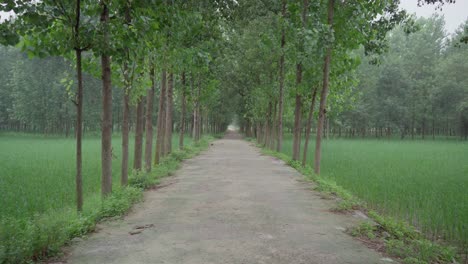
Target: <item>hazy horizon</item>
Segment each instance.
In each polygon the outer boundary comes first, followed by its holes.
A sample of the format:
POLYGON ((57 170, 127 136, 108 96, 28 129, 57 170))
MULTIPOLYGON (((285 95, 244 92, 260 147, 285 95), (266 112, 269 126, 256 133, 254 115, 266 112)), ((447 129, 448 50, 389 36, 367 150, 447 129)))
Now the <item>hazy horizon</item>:
POLYGON ((429 17, 436 13, 444 16, 446 24, 445 27, 448 33, 454 33, 458 27, 468 19, 468 0, 458 0, 453 4, 444 4, 441 8, 436 8, 436 5, 430 5, 426 4, 422 6, 418 6, 417 0, 401 0, 400 7, 404 8, 411 14, 415 14, 419 17, 429 17))

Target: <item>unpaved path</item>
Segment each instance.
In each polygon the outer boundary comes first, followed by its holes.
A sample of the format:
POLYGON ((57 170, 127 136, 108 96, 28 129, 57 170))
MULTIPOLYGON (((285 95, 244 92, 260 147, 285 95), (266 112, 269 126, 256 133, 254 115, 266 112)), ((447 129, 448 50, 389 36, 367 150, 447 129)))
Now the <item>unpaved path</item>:
POLYGON ((168 186, 152 191, 145 192, 145 201, 136 206, 128 216, 121 220, 113 221, 103 224, 101 230, 71 248, 66 263, 117 263, 121 264, 158 263, 180 264, 184 263, 199 264, 250 264, 263 263, 267 264, 326 263, 383 263, 379 254, 367 248, 344 233, 342 229, 358 221, 351 216, 333 214, 329 212, 330 202, 319 198, 317 194, 310 190, 310 184, 301 181, 302 177, 290 167, 271 157, 261 155, 258 150, 245 141, 239 140, 239 135, 231 134, 224 139, 214 142, 210 149, 192 160, 186 161, 181 169, 173 177, 169 177, 163 184, 168 186))

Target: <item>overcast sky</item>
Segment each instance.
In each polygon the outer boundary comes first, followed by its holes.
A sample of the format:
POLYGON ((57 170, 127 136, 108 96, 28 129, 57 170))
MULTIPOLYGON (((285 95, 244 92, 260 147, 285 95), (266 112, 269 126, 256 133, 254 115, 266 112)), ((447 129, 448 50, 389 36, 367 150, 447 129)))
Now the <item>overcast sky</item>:
POLYGON ((401 7, 409 11, 409 13, 416 13, 417 16, 430 17, 434 13, 438 13, 444 15, 446 23, 446 29, 449 33, 453 33, 459 26, 461 24, 468 19, 468 0, 456 0, 456 3, 452 4, 446 4, 442 6, 442 10, 436 9, 434 5, 425 5, 418 8, 417 0, 401 0, 401 7))
MULTIPOLYGON (((458 27, 461 24, 468 19, 468 0, 456 0, 456 4, 445 4, 442 8, 442 10, 436 9, 434 5, 426 5, 419 7, 417 5, 418 0, 401 0, 401 7, 407 10, 411 13, 416 13, 417 16, 421 16, 428 17, 435 13, 443 14, 445 16, 446 24, 446 28, 449 33, 453 33, 458 27)), ((0 22, 8 16, 7 14, 0 12, 0 22)))

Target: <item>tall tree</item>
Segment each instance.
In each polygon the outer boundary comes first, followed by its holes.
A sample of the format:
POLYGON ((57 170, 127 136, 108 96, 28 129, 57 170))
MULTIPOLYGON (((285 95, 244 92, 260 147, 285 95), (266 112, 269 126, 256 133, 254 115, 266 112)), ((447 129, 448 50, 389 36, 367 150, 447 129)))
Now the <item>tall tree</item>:
POLYGON ((103 196, 109 195, 112 191, 112 147, 111 143, 112 137, 112 97, 111 74, 111 61, 109 51, 109 8, 107 0, 100 0, 101 11, 100 20, 103 29, 102 36, 103 34, 102 43, 103 49, 101 55, 102 85, 102 122, 101 145, 102 180, 101 191, 103 196))
MULTIPOLYGON (((315 147, 314 166, 314 171, 316 174, 320 174, 321 148, 322 139, 323 133, 324 122, 326 117, 326 103, 329 87, 330 63, 331 63, 332 49, 331 43, 329 43, 327 48, 326 55, 324 59, 323 74, 323 83, 320 100, 319 113, 319 117, 317 127, 316 143, 315 147)), ((330 32, 334 31, 333 30, 333 26, 334 10, 335 0, 328 0, 328 24, 330 32)))
POLYGON ((185 127, 186 117, 185 119, 186 113, 187 98, 186 91, 186 79, 185 72, 182 72, 181 79, 181 90, 182 88, 181 97, 181 113, 179 137, 179 148, 181 151, 184 147, 185 127))
POLYGON ((146 129, 146 135, 145 140, 146 138, 145 149, 145 168, 146 172, 150 172, 152 168, 152 163, 153 129, 152 117, 153 109, 153 105, 155 89, 156 82, 154 65, 151 63, 150 75, 151 83, 151 87, 152 88, 148 89, 146 99, 147 99, 146 106, 146 123, 145 121, 146 126, 145 131, 146 129))
POLYGON ((141 170, 142 164, 142 151, 143 141, 144 119, 144 99, 146 99, 142 96, 137 97, 136 115, 135 136, 134 157, 134 169, 138 171, 139 170, 141 170))
POLYGON ((305 139, 303 153, 302 162, 302 166, 305 166, 307 162, 308 145, 309 143, 312 126, 312 123, 315 106, 317 94, 318 86, 315 86, 312 90, 312 95, 311 104, 309 110, 306 127, 305 135, 305 139))
MULTIPOLYGON (((301 87, 303 76, 303 65, 299 57, 299 61, 296 65, 296 88, 295 105, 294 118, 293 141, 293 160, 299 160, 300 156, 301 136, 302 129, 301 125, 302 117, 302 105, 303 101, 301 87)), ((303 0, 302 7, 301 18, 303 35, 304 35, 307 23, 307 20, 309 4, 308 0, 303 0)), ((303 45, 303 41, 301 41, 299 49, 299 53, 303 53, 304 49, 303 45)))
POLYGON ((158 165, 160 161, 164 154, 164 149, 165 145, 164 143, 165 137, 165 133, 166 113, 165 115, 166 87, 167 82, 166 79, 166 72, 164 69, 161 74, 161 82, 159 98, 159 104, 157 124, 157 136, 155 154, 155 158, 154 163, 158 165))
POLYGON ((10 12, 14 11, 17 18, 1 23, 2 36, 0 42, 7 44, 14 44, 20 41, 18 35, 24 35, 21 45, 24 49, 28 49, 30 55, 43 56, 47 55, 52 56, 60 55, 67 56, 73 50, 76 70, 77 90, 72 100, 75 104, 76 108, 76 123, 75 127, 76 145, 76 196, 77 210, 81 212, 83 205, 82 174, 82 150, 83 94, 82 53, 91 47, 91 40, 84 36, 82 32, 83 27, 90 31, 90 25, 83 25, 82 20, 82 10, 83 2, 87 5, 90 3, 81 0, 67 1, 58 6, 55 1, 43 1, 34 5, 27 1, 23 2, 8 1, 0 7, 0 11, 10 12))
POLYGON ((169 73, 167 85, 166 98, 166 111, 165 138, 165 154, 168 154, 172 152, 172 143, 173 121, 173 98, 174 80, 174 76, 172 70, 169 73))
MULTIPOLYGON (((122 72, 124 88, 122 121, 122 128, 121 126, 122 134, 122 148, 121 171, 121 185, 123 186, 127 185, 128 181, 128 164, 129 150, 130 110, 130 96, 135 68, 133 63, 133 67, 129 67, 130 61, 130 49, 125 46, 122 67, 122 72)), ((124 10, 124 20, 127 27, 130 27, 132 22, 131 11, 131 2, 126 0, 124 10)))
POLYGON ((74 47, 76 59, 76 66, 78 85, 77 84, 76 109, 77 113, 76 126, 76 184, 77 209, 80 213, 83 208, 82 165, 82 131, 83 117, 82 119, 83 111, 83 88, 82 65, 82 55, 83 49, 80 44, 80 33, 81 11, 81 0, 76 0, 75 14, 74 37, 75 44, 74 47))
POLYGON ((285 24, 287 5, 287 0, 282 0, 281 16, 283 20, 281 24, 281 53, 279 65, 279 104, 278 108, 277 141, 277 151, 282 151, 283 133, 283 120, 284 98, 284 91, 285 69, 285 48, 286 40, 285 42, 286 34, 285 24))

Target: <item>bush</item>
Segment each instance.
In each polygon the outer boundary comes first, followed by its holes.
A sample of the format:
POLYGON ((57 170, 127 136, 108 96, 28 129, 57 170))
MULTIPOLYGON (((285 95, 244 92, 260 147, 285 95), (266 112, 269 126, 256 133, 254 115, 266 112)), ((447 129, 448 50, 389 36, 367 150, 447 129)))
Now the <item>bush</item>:
POLYGON ((386 242, 387 251, 391 254, 395 256, 399 257, 403 259, 403 263, 414 264, 437 263, 453 263, 456 257, 456 252, 454 248, 450 247, 442 246, 435 243, 426 239, 402 240, 392 239, 386 242))
POLYGON ((376 237, 375 233, 373 232, 376 232, 376 226, 375 226, 370 222, 363 222, 358 226, 352 229, 351 234, 353 236, 361 237, 365 237, 369 239, 375 239, 376 237))
POLYGON ((125 188, 120 188, 114 191, 110 196, 103 200, 102 204, 102 208, 99 214, 99 218, 101 219, 109 217, 118 216, 123 215, 132 205, 134 203, 138 201, 142 198, 142 193, 141 189, 129 186, 125 188))
POLYGON ((129 178, 129 185, 133 187, 143 189, 147 189, 159 183, 159 179, 147 173, 144 173, 140 171, 135 171, 129 178))

